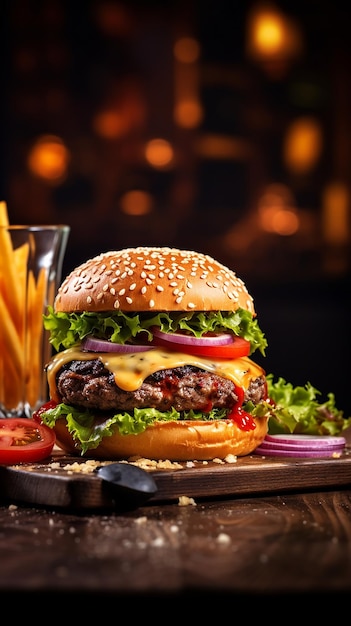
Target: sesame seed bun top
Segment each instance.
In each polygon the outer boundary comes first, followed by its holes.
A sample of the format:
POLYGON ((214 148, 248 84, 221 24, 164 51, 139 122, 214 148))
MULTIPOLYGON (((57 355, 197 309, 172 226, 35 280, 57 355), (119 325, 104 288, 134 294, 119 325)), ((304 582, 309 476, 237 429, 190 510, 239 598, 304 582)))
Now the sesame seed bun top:
POLYGON ((165 247, 136 247, 103 253, 88 260, 76 268, 65 278, 58 291, 54 305, 55 312, 103 311, 118 310, 129 312, 136 311, 234 311, 240 307, 255 315, 253 300, 248 292, 244 283, 234 272, 208 255, 197 252, 165 247))

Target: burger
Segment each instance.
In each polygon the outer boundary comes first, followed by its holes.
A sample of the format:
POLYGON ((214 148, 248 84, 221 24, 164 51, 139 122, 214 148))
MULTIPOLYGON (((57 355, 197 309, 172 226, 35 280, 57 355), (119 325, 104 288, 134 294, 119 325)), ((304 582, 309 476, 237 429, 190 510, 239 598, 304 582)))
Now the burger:
POLYGON ((58 446, 67 453, 96 459, 117 460, 141 457, 157 460, 209 460, 250 454, 263 440, 268 430, 267 385, 265 371, 250 358, 257 349, 264 356, 267 343, 258 323, 253 301, 243 281, 229 268, 203 253, 166 247, 136 247, 102 253, 78 266, 64 279, 44 319, 54 354, 46 368, 50 400, 38 411, 42 422, 54 429, 58 446))

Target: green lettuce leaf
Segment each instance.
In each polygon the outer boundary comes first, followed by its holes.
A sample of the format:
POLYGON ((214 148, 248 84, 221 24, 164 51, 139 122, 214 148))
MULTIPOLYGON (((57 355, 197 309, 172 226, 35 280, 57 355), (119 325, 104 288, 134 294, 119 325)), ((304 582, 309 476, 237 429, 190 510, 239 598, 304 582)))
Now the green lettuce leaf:
POLYGON ((267 374, 268 395, 273 403, 270 411, 269 428, 269 434, 289 433, 319 435, 339 435, 342 431, 351 426, 351 417, 345 418, 343 412, 336 407, 334 393, 329 393, 325 402, 319 402, 317 398, 321 393, 308 382, 305 386, 294 386, 281 377, 275 382, 273 374, 267 374))
POLYGON ((232 331, 236 335, 249 341, 251 348, 250 355, 258 349, 264 356, 267 345, 267 341, 256 320, 251 313, 243 309, 239 309, 234 312, 222 312, 218 311, 189 313, 159 312, 155 314, 145 313, 132 313, 128 315, 120 311, 113 312, 90 312, 74 313, 54 312, 53 308, 49 306, 47 314, 43 318, 44 328, 49 331, 49 339, 56 351, 69 348, 81 342, 86 336, 91 335, 97 338, 107 338, 113 342, 121 344, 135 340, 140 333, 142 342, 152 341, 153 336, 151 330, 152 326, 157 326, 164 332, 176 332, 182 329, 200 338, 204 333, 232 331))
POLYGON ((122 435, 131 434, 138 434, 142 432, 153 423, 159 421, 176 421, 181 419, 194 420, 209 420, 224 419, 228 412, 224 409, 215 409, 205 415, 201 412, 191 411, 180 413, 174 409, 163 412, 153 408, 145 409, 134 409, 132 413, 124 412, 113 415, 96 417, 96 412, 77 408, 62 403, 41 413, 40 417, 43 423, 53 429, 56 421, 62 418, 66 419, 67 428, 77 445, 77 450, 80 450, 82 455, 88 450, 96 448, 104 437, 110 436, 117 431, 122 435))

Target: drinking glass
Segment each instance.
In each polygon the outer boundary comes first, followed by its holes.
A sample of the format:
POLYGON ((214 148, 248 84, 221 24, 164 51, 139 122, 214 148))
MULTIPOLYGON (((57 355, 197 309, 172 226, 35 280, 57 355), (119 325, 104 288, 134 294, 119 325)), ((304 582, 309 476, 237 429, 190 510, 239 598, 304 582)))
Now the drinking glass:
POLYGON ((61 279, 62 266, 71 227, 64 225, 11 225, 0 227, 0 417, 28 417, 48 399, 48 390, 45 367, 53 354, 47 332, 43 325, 43 315, 47 310, 48 305, 52 305, 61 279))

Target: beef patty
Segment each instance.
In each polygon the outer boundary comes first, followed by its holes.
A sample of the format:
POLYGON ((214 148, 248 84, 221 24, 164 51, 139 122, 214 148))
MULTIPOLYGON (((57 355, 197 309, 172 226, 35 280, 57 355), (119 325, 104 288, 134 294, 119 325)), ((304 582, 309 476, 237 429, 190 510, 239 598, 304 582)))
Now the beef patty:
MULTIPOLYGON (((161 411, 169 410, 173 407, 179 412, 193 409, 208 412, 213 408, 232 408, 238 401, 234 383, 231 381, 191 365, 170 369, 160 370, 147 377, 141 386, 135 391, 124 391, 116 385, 113 374, 107 369, 99 359, 81 361, 75 360, 65 365, 57 374, 57 387, 63 403, 103 411, 114 410, 129 411, 135 408, 155 408, 161 411)), ((265 397, 266 388, 264 377, 258 377, 252 381, 249 388, 245 394, 245 401, 251 400, 256 404, 265 397)))

